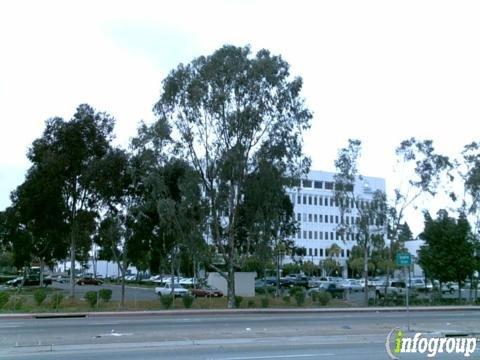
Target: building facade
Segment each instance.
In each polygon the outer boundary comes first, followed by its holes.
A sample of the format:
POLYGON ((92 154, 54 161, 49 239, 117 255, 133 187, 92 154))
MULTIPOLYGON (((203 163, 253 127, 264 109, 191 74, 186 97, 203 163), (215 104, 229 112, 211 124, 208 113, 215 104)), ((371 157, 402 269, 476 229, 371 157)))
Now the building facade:
MULTIPOLYGON (((342 269, 343 277, 347 272, 346 261, 350 255, 350 251, 356 243, 356 235, 353 230, 342 235, 338 231, 341 220, 341 212, 335 201, 335 174, 321 171, 311 171, 301 182, 298 187, 288 189, 287 191, 294 206, 295 217, 299 225, 299 230, 293 239, 297 247, 302 247, 306 249, 306 256, 303 257, 302 261, 311 261, 315 264, 319 264, 329 256, 328 249, 334 244, 338 245, 341 250, 339 256, 335 257, 342 269)), ((374 194, 378 190, 385 192, 385 179, 373 177, 363 177, 361 180, 357 178, 353 189, 355 198, 359 200, 357 204, 353 204, 351 212, 345 215, 345 223, 354 224, 358 214, 357 206, 369 206, 374 194)), ((290 261, 286 257, 285 262, 290 261)))

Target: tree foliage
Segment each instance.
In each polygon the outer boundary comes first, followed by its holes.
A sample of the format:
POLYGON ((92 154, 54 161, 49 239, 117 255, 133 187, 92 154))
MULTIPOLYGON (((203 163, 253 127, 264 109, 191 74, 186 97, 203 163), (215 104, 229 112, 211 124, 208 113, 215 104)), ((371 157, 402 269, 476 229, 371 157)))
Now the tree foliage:
POLYGON ((179 143, 200 177, 209 208, 209 237, 223 257, 227 266, 226 271, 221 271, 228 283, 229 308, 234 306, 234 272, 239 264, 238 248, 240 239, 237 235, 240 207, 244 198, 247 178, 264 161, 271 163, 284 178, 291 179, 307 168, 309 163, 302 155, 302 132, 309 127, 310 114, 299 95, 303 84, 300 78, 290 79, 289 66, 281 57, 272 55, 266 50, 261 50, 253 57, 248 47, 224 46, 209 56, 202 56, 185 65, 181 64, 164 80, 161 97, 154 109, 161 121, 173 123, 180 137, 179 143))

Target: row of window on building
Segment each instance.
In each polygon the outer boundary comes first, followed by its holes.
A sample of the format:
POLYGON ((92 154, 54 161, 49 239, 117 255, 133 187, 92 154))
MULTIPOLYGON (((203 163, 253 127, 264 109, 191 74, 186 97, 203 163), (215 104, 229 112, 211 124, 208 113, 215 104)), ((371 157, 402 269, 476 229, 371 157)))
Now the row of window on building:
MULTIPOLYGON (((309 255, 307 256, 320 257, 324 257, 324 253, 325 255, 325 257, 329 257, 329 249, 317 248, 308 248, 307 254, 309 255)), ((339 255, 340 257, 345 258, 345 254, 347 258, 350 257, 350 251, 349 249, 345 250, 346 249, 341 249, 341 251, 339 255)))
MULTIPOLYGON (((304 188, 322 189, 329 190, 334 190, 339 187, 337 186, 339 185, 332 181, 320 181, 305 179, 304 178, 301 182, 301 187, 304 188)), ((346 185, 345 186, 345 190, 348 191, 353 191, 353 186, 352 184, 348 184, 346 185)))
POLYGON ((359 240, 359 233, 347 232, 345 234, 341 234, 338 232, 332 232, 312 230, 303 230, 303 235, 301 230, 297 232, 297 238, 300 239, 323 240, 340 240, 344 241, 344 240, 348 241, 359 240))
MULTIPOLYGON (((338 207, 338 201, 333 197, 322 196, 312 195, 299 195, 291 194, 291 199, 293 204, 304 205, 322 206, 329 207, 327 206, 334 207, 338 207)), ((370 207, 370 202, 362 200, 355 201, 354 199, 345 199, 346 203, 346 207, 351 209, 358 208, 364 209, 370 207)))

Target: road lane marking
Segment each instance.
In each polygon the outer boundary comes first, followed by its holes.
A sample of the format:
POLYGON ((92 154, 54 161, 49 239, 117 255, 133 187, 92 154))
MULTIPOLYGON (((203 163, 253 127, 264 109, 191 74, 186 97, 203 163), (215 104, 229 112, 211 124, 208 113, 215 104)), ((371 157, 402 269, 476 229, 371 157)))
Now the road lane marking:
POLYGON ((261 356, 241 357, 237 357, 223 358, 218 360, 249 360, 264 359, 295 358, 317 357, 320 356, 326 357, 331 356, 335 356, 335 354, 331 353, 318 353, 314 354, 305 354, 277 355, 261 356))

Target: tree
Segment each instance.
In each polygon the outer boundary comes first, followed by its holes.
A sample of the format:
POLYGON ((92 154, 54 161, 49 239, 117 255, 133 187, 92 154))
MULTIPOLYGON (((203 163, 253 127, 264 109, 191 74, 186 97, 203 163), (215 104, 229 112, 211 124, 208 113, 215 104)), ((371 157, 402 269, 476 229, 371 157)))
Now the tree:
POLYGON ((302 134, 309 126, 311 115, 299 95, 302 87, 301 78, 291 79, 288 64, 279 56, 273 56, 266 50, 260 50, 253 58, 249 47, 224 46, 207 57, 202 56, 185 65, 181 64, 164 80, 161 97, 155 107, 156 114, 162 121, 171 121, 180 137, 178 143, 190 160, 202 182, 203 192, 209 206, 208 237, 225 260, 226 270, 217 269, 228 282, 228 307, 234 307, 234 273, 238 265, 239 240, 236 232, 240 206, 244 198, 246 178, 260 164, 259 159, 264 159, 275 166, 285 179, 298 178, 308 167, 309 161, 302 156, 302 134))
POLYGON ((334 243, 327 249, 326 250, 326 259, 322 261, 322 265, 324 270, 325 270, 326 276, 329 276, 333 273, 340 271, 340 265, 338 261, 339 256, 340 258, 341 252, 342 250, 340 246, 334 243))
MULTIPOLYGON (((48 120, 42 137, 34 141, 28 153, 28 157, 34 166, 49 174, 52 180, 59 184, 66 215, 65 220, 69 231, 68 235, 71 267, 70 276, 70 294, 73 298, 75 294, 75 265, 79 243, 89 247, 91 233, 85 233, 87 229, 91 230, 92 221, 98 210, 98 190, 96 186, 97 174, 94 165, 108 153, 112 136, 114 121, 108 114, 96 112, 89 105, 83 104, 78 107, 72 119, 67 122, 60 118, 53 118, 48 120)), ((89 252, 85 249, 83 256, 89 252)))
MULTIPOLYGON (((411 238, 411 231, 404 221, 405 213, 420 200, 424 196, 431 197, 435 196, 439 186, 445 174, 451 182, 454 179, 450 172, 453 166, 449 158, 436 152, 432 140, 419 140, 412 138, 402 141, 396 149, 397 162, 406 174, 401 175, 402 181, 402 186, 397 187, 394 191, 394 197, 393 202, 388 209, 388 232, 391 243, 389 255, 389 259, 392 264, 395 254, 392 249, 400 250, 404 248, 404 241, 411 238), (404 182, 405 177, 408 181, 404 182)), ((390 268, 387 271, 387 284, 390 274, 390 268)))
POLYGON ((12 236, 11 240, 14 257, 18 266, 30 266, 33 260, 38 261, 40 266, 40 285, 43 286, 43 268, 45 264, 51 265, 55 261, 66 258, 68 246, 65 240, 68 230, 65 220, 65 210, 58 184, 48 173, 43 172, 42 167, 32 166, 28 172, 25 180, 11 195, 14 218, 14 225, 18 234, 22 233, 23 236, 12 236))
POLYGON ((439 280, 442 283, 453 281, 457 282, 459 286, 459 298, 461 298, 461 288, 464 281, 473 273, 475 265, 474 248, 470 226, 465 216, 461 214, 458 220, 448 216, 447 210, 440 210, 437 215, 437 219, 433 219, 428 212, 425 212, 425 227, 423 233, 419 236, 425 240, 425 245, 420 248, 419 255, 419 262, 428 277, 439 280))
POLYGON ((342 239, 348 238, 348 234, 354 237, 358 246, 362 247, 364 258, 364 271, 365 303, 368 304, 368 269, 369 259, 371 252, 378 243, 378 237, 383 237, 386 232, 386 196, 383 191, 377 190, 372 194, 371 198, 367 198, 355 191, 356 181, 364 179, 358 172, 357 166, 361 148, 361 141, 349 139, 348 146, 341 149, 335 162, 337 172, 334 177, 335 179, 335 200, 340 210, 341 221, 337 229, 342 239), (355 221, 347 221, 353 216, 355 221))

